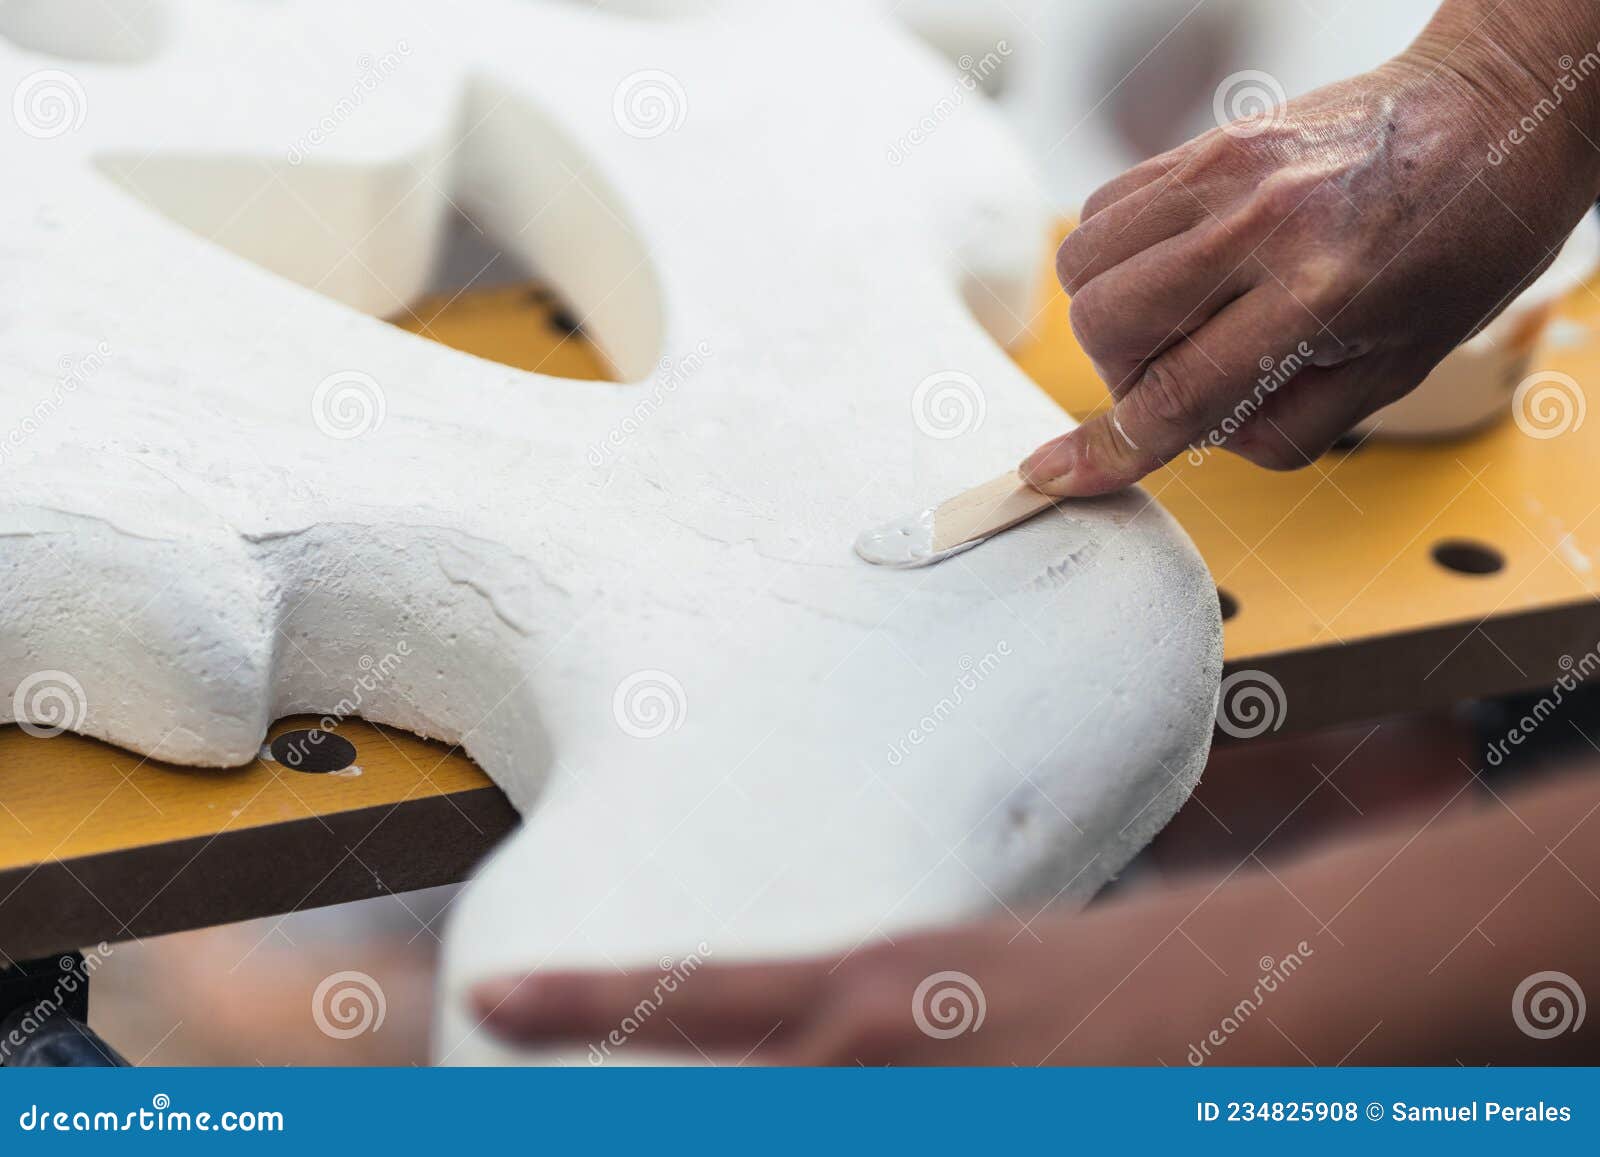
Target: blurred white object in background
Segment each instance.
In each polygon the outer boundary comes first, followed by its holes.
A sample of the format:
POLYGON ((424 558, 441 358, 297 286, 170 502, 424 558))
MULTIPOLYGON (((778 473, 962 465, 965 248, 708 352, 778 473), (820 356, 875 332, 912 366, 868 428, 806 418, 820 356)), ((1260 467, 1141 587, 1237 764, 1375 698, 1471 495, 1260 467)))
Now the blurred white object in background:
POLYGON ((1414 438, 1462 436, 1509 414, 1516 389, 1529 373, 1533 355, 1557 303, 1600 269, 1600 223, 1592 212, 1584 217, 1551 266, 1480 332, 1453 350, 1414 391, 1358 424, 1355 433, 1414 438))
POLYGON ((1268 73, 1289 97, 1375 66, 1404 48, 1428 20, 1435 0, 1209 0, 1118 0, 885 0, 887 6, 950 59, 981 59, 1003 40, 1009 49, 1000 82, 988 85, 1045 175, 1049 191, 1062 211, 1075 211, 1091 191, 1130 166, 1214 126, 1213 98, 1233 74, 1246 70, 1268 73))

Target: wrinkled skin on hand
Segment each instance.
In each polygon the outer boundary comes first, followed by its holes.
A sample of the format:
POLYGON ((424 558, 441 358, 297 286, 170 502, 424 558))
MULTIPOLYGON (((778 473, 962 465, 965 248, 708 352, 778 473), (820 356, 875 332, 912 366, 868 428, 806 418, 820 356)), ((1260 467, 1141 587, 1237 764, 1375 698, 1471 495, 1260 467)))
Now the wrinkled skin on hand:
POLYGON ((1094 193, 1058 255, 1058 275, 1070 295, 1072 328, 1110 390, 1115 406, 1031 455, 1021 469, 1037 487, 1058 495, 1092 495, 1125 486, 1192 446, 1209 442, 1275 470, 1305 466, 1362 418, 1414 388, 1456 345, 1482 327, 1543 270, 1596 195, 1599 151, 1573 149, 1576 100, 1514 147, 1504 144, 1508 133, 1550 89, 1548 84, 1509 66, 1473 75, 1416 48, 1371 73, 1318 90, 1259 117, 1218 128, 1131 170, 1094 193))

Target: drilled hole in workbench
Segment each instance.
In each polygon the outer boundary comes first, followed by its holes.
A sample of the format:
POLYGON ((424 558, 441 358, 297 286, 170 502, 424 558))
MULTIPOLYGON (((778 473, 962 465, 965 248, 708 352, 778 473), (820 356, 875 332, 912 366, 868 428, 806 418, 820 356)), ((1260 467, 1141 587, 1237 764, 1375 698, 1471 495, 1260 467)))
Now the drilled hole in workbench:
POLYGON ((356 749, 350 741, 334 733, 317 729, 298 729, 283 733, 271 741, 269 748, 274 761, 295 771, 317 774, 324 774, 343 770, 355 763, 356 749))
POLYGON ((1217 591, 1222 621, 1227 622, 1236 616, 1240 610, 1238 600, 1224 589, 1219 587, 1217 591))
POLYGON ((1439 542, 1432 549, 1432 557, 1436 563, 1448 570, 1465 575, 1480 576, 1497 573, 1504 568, 1505 560, 1497 550, 1484 544, 1465 539, 1453 539, 1439 542))

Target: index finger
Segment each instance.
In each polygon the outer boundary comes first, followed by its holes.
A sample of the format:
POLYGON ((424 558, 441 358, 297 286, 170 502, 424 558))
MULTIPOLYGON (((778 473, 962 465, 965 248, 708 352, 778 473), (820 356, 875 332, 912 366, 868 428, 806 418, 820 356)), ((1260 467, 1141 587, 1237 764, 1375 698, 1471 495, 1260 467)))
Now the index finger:
POLYGON ((803 1021, 819 999, 832 965, 828 960, 701 967, 680 977, 677 973, 627 972, 616 974, 551 972, 485 982, 474 988, 470 997, 476 1013, 493 1034, 517 1043, 603 1039, 626 1020, 632 1022, 627 1038, 670 1048, 750 1046, 778 1028, 803 1021))
POLYGON ((1077 497, 1101 494, 1129 486, 1190 447, 1207 440, 1224 439, 1311 360, 1301 352, 1313 343, 1320 326, 1288 293, 1274 287, 1258 287, 1224 308, 1202 327, 1150 361, 1131 388, 1106 412, 1101 412, 1071 432, 1039 448, 1018 467, 1023 477, 1037 489, 1057 497, 1077 497))

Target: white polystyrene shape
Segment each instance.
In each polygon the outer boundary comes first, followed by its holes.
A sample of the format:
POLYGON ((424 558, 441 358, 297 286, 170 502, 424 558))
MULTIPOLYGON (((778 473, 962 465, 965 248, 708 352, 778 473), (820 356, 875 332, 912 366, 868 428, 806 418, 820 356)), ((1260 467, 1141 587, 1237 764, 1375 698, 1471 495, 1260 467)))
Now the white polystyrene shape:
POLYGON ((83 690, 76 730, 179 764, 234 765, 251 759, 275 716, 342 709, 462 745, 528 817, 461 896, 445 944, 436 1053, 449 1062, 520 1059, 474 1031, 462 995, 471 982, 512 969, 642 966, 700 951, 725 961, 846 948, 912 926, 1083 899, 1119 870, 1188 796, 1208 747, 1221 656, 1217 598, 1200 558, 1169 516, 1138 491, 1049 514, 921 571, 873 567, 851 553, 859 532, 988 480, 1069 423, 974 320, 968 301, 988 300, 997 329, 1022 330, 1051 226, 1027 164, 980 99, 935 115, 955 80, 946 63, 865 4, 731 5, 704 19, 621 16, 575 2, 261 4, 172 2, 162 50, 144 64, 85 65, 0 46, 4 86, 55 84, 67 118, 0 129, 0 422, 0 720, 39 671, 68 673, 83 690), (366 315, 410 296, 455 204, 556 282, 633 385, 579 383, 510 370, 408 335, 366 315), (982 391, 962 427, 915 409, 927 380, 956 372, 982 391), (932 126, 892 165, 887 148, 923 123, 932 126))

